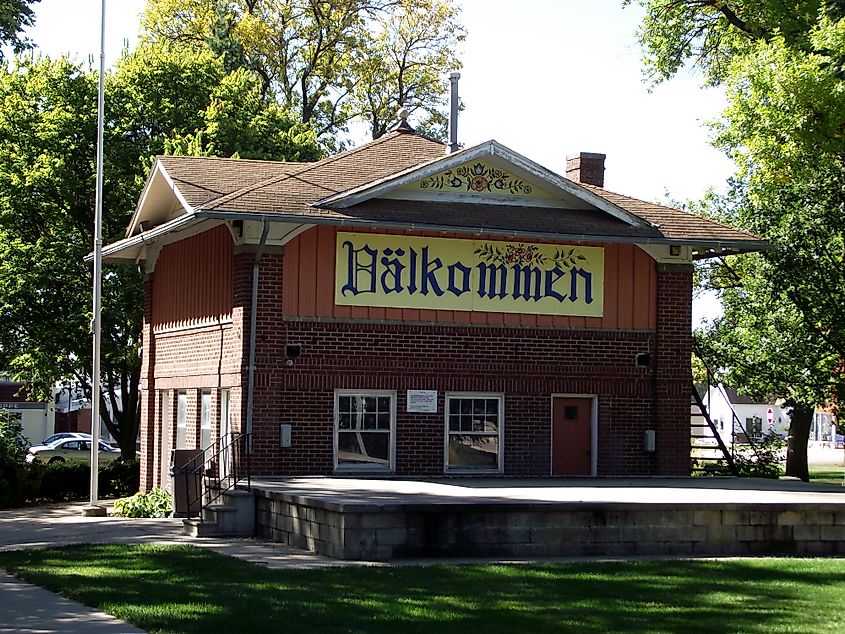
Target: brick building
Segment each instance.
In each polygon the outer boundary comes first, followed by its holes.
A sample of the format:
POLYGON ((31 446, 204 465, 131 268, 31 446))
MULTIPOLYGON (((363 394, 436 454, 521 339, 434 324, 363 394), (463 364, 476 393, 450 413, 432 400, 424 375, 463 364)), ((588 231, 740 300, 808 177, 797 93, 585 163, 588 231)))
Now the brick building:
POLYGON ((689 424, 692 265, 694 259, 760 248, 759 238, 693 215, 603 190, 604 155, 583 153, 569 158, 565 178, 492 141, 448 155, 443 145, 417 135, 404 122, 383 138, 312 164, 188 157, 159 157, 150 175, 125 239, 104 248, 106 260, 142 263, 146 271, 143 337, 142 488, 165 482, 171 448, 199 448, 232 431, 251 431, 254 439, 253 472, 268 475, 381 473, 402 476, 458 474, 517 475, 686 475, 689 471, 689 424))

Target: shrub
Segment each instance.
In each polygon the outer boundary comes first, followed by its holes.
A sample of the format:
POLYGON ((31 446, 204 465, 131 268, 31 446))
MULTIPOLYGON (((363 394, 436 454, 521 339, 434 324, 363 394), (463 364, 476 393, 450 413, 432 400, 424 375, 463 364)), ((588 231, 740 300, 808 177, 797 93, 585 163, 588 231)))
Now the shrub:
POLYGON ((737 452, 734 458, 738 471, 740 477, 777 478, 781 476, 781 455, 787 441, 777 434, 769 432, 755 445, 755 449, 748 448, 737 452))
POLYGON ((23 436, 20 421, 7 412, 0 411, 0 508, 19 506, 36 493, 38 485, 37 480, 33 478, 31 470, 25 460, 28 444, 23 436))
MULTIPOLYGON (((46 464, 36 461, 30 465, 33 477, 38 485, 33 495, 27 499, 34 501, 38 499, 55 501, 82 500, 90 495, 90 467, 88 462, 57 462, 46 464)), ((98 484, 98 497, 105 498, 130 495, 138 490, 140 478, 140 463, 136 460, 124 461, 104 462, 99 465, 98 484)))
POLYGON ((124 497, 136 493, 140 487, 140 463, 137 459, 130 460, 118 460, 100 464, 99 479, 99 491, 101 497, 124 497))
POLYGON ((85 499, 89 496, 90 484, 90 468, 87 462, 57 462, 46 464, 36 461, 30 466, 40 482, 36 498, 44 500, 59 501, 85 499))
POLYGON ((133 496, 116 500, 114 506, 114 514, 122 517, 143 518, 159 518, 168 516, 172 510, 172 500, 170 494, 162 489, 156 488, 145 494, 137 493, 133 496))

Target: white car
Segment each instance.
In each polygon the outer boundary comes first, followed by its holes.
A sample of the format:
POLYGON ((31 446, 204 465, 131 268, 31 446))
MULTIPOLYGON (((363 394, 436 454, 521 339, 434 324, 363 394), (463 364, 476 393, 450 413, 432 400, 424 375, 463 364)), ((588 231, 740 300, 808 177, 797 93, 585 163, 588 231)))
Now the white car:
MULTIPOLYGON (((30 463, 37 459, 49 464, 68 461, 81 462, 89 462, 91 451, 91 439, 70 438, 56 441, 51 445, 44 445, 32 447, 27 452, 26 461, 30 463)), ((99 462, 110 462, 120 457, 121 453, 119 449, 115 449, 103 441, 99 441, 99 462)))
POLYGON ((38 446, 44 446, 51 445, 61 440, 68 439, 90 440, 92 438, 91 434, 80 432, 59 432, 51 435, 44 439, 38 446))

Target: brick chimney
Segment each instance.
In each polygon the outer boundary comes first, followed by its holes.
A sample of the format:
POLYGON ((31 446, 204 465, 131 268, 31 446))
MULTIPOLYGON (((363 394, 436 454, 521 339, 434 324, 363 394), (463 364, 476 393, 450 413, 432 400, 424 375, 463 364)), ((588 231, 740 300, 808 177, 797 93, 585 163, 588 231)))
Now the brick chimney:
POLYGON ((604 187, 604 166, 606 155, 599 153, 580 152, 580 153, 566 156, 567 163, 566 166, 566 177, 571 180, 579 183, 588 184, 600 187, 604 187))

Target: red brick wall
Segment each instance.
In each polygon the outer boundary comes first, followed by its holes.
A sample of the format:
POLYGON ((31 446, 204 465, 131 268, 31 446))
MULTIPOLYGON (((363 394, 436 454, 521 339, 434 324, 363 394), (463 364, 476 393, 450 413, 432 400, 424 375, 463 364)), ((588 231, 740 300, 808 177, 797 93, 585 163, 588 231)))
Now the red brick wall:
MULTIPOLYGON (((327 474, 332 472, 334 389, 389 389, 397 392, 396 462, 398 475, 442 475, 444 458, 444 395, 451 390, 505 393, 504 447, 505 474, 547 476, 550 471, 552 394, 595 394, 598 398, 598 475, 686 475, 689 469, 689 373, 691 273, 688 267, 659 267, 657 295, 658 326, 656 330, 597 330, 461 324, 429 324, 318 318, 285 318, 282 313, 283 255, 272 251, 262 256, 259 294, 254 415, 255 449, 253 472, 260 474, 327 474), (405 398, 407 389, 438 390, 438 414, 407 414, 405 398), (291 423, 293 447, 279 449, 278 436, 280 423, 291 423), (657 452, 643 451, 643 431, 657 429, 657 452), (303 354, 289 367, 285 361, 285 344, 300 344, 303 354), (650 351, 652 367, 636 368, 636 354, 650 351)), ((146 390, 192 389, 194 403, 201 388, 231 387, 233 429, 244 429, 246 413, 249 315, 254 253, 242 252, 233 254, 233 307, 231 325, 156 333, 155 339, 145 323, 145 361, 155 361, 145 377, 146 390)), ((176 401, 174 395, 170 404, 174 433, 176 401)), ((154 479, 144 470, 145 481, 149 487, 154 479)), ((145 398, 143 407, 153 409, 145 398)))
POLYGON ((279 308, 283 258, 275 255, 263 259, 259 316, 254 425, 256 449, 255 471, 266 474, 329 474, 333 466, 333 397, 335 389, 380 389, 397 391, 396 463, 398 475, 442 474, 444 457, 444 396, 447 391, 499 392, 505 394, 505 474, 547 476, 550 470, 551 394, 595 394, 599 396, 598 475, 645 475, 681 473, 688 450, 689 346, 689 310, 691 279, 689 272, 662 272, 661 321, 667 332, 658 351, 653 331, 599 331, 460 325, 419 324, 284 318, 279 308), (438 414, 406 414, 407 389, 436 389, 439 394, 438 414), (660 374, 656 399, 654 368, 636 368, 636 354, 649 351, 653 359, 667 357, 660 374), (293 444, 289 450, 278 447, 278 424, 291 423, 293 444), (658 428, 658 452, 650 454, 643 450, 643 431, 658 428), (284 345, 299 344, 303 355, 290 367, 285 364, 284 345), (670 408, 657 416, 655 405, 670 408))
POLYGON ((150 490, 154 485, 154 460, 153 455, 156 450, 155 435, 155 426, 157 418, 157 410, 156 406, 154 372, 156 365, 156 348, 155 341, 152 335, 152 311, 153 275, 148 275, 144 282, 144 296, 142 334, 142 343, 143 347, 140 386, 141 418, 139 433, 140 431, 140 488, 141 492, 150 490))
POLYGON ((689 416, 692 385, 691 372, 691 313, 692 265, 658 265, 656 362, 657 380, 657 413, 656 440, 657 458, 662 467, 661 473, 667 475, 690 475, 690 439, 689 416))
MULTIPOLYGON (((232 411, 232 428, 238 430, 240 423, 240 388, 242 376, 244 293, 236 297, 230 290, 224 293, 228 298, 221 305, 220 294, 201 292, 194 288, 218 277, 218 273, 206 271, 197 279, 181 274, 181 257, 159 258, 154 274, 149 275, 145 287, 144 323, 142 329, 144 352, 142 360, 141 489, 146 490, 160 485, 160 456, 163 445, 161 431, 161 394, 166 391, 170 394, 171 448, 175 448, 177 393, 181 389, 188 392, 187 447, 196 447, 199 441, 200 426, 199 394, 202 389, 212 390, 212 422, 214 438, 218 432, 220 389, 230 388, 232 411), (213 320, 196 320, 196 302, 185 304, 189 313, 184 320, 170 308, 156 310, 155 301, 164 302, 180 290, 173 282, 181 278, 181 290, 192 297, 197 296, 211 298, 218 309, 225 304, 228 308, 217 310, 213 320), (159 276, 167 280, 167 293, 160 292, 154 287, 159 276), (153 319, 156 314, 168 314, 167 321, 153 319)), ((230 273, 237 264, 253 256, 234 255, 228 230, 219 228, 208 232, 215 239, 206 241, 204 234, 187 240, 201 243, 217 251, 203 254, 204 261, 215 263, 232 279, 228 286, 237 281, 243 286, 243 274, 230 273), (229 245, 219 239, 229 235, 229 245)), ((181 242, 166 246, 166 250, 180 249, 181 242)))

